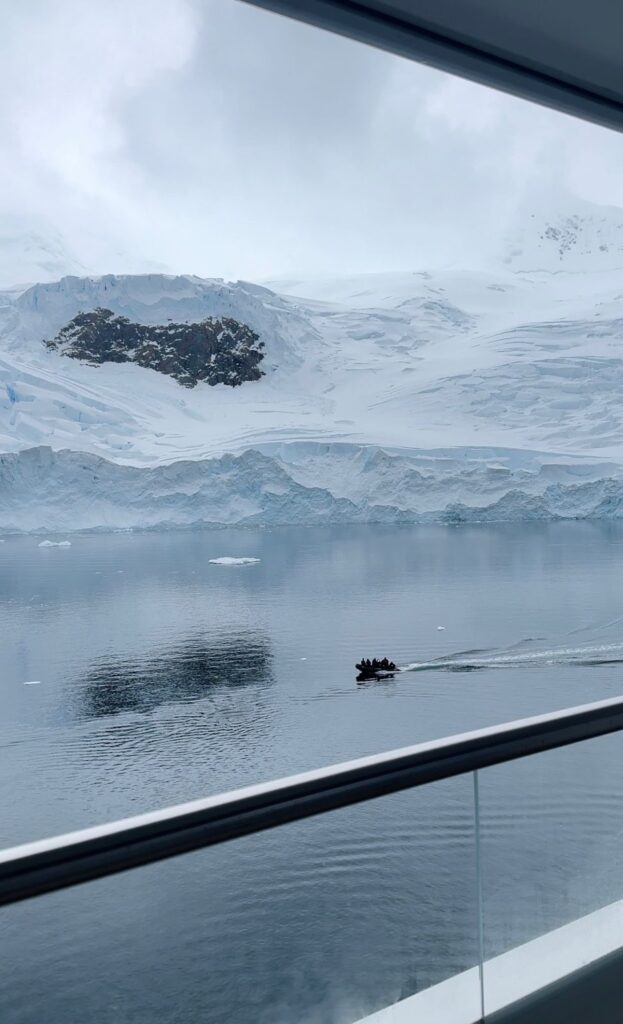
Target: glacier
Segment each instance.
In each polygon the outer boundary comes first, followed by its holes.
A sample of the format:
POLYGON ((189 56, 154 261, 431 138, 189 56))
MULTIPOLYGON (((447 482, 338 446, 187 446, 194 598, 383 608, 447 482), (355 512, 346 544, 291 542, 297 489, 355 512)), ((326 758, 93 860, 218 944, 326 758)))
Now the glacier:
POLYGON ((486 449, 464 449, 390 454, 383 449, 355 445, 295 443, 279 445, 271 454, 252 449, 201 460, 184 460, 153 467, 124 466, 91 454, 37 447, 0 456, 0 528, 5 534, 150 529, 220 528, 234 525, 263 528, 296 524, 300 526, 365 523, 458 525, 465 523, 623 516, 623 469, 613 464, 551 457, 549 461, 541 453, 486 449))
POLYGON ((290 278, 257 283, 161 274, 69 275, 0 291, 0 528, 4 533, 91 530, 381 522, 452 524, 530 519, 619 517, 623 476, 623 211, 577 202, 529 215, 491 266, 320 279, 290 278), (100 306, 145 325, 196 322, 208 317, 232 317, 249 326, 265 342, 265 376, 234 389, 221 385, 184 389, 172 378, 132 363, 85 364, 44 347, 73 316, 100 306))

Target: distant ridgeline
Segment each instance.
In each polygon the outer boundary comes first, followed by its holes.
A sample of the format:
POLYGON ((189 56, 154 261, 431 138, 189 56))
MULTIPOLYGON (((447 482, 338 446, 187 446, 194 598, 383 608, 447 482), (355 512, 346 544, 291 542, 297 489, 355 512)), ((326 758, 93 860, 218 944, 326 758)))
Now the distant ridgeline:
POLYGON ((53 340, 43 341, 47 348, 92 365, 100 365, 106 362, 132 362, 174 377, 182 386, 193 387, 201 380, 213 386, 220 383, 232 386, 260 379, 264 372, 258 367, 264 356, 264 344, 250 327, 232 318, 208 318, 198 323, 171 323, 149 326, 133 322, 106 309, 99 307, 92 311, 80 313, 64 326, 53 340))

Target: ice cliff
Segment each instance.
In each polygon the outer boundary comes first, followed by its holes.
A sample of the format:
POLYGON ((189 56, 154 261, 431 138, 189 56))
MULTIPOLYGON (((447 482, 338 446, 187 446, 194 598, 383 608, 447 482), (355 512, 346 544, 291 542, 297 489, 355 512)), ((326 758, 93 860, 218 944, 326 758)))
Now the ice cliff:
POLYGON ((529 452, 471 450, 394 453, 362 446, 293 444, 268 452, 252 450, 201 460, 186 460, 149 468, 120 465, 93 455, 40 447, 0 456, 0 531, 44 533, 78 530, 157 529, 239 525, 261 527, 295 524, 304 526, 367 522, 401 524, 433 523, 500 522, 530 519, 620 517, 623 513, 623 474, 618 466, 586 460, 583 464, 529 452))

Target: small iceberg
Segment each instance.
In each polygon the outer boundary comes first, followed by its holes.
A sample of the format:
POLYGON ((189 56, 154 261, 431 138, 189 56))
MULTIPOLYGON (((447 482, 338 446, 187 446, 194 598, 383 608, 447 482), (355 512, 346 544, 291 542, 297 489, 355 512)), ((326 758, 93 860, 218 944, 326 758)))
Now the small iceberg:
POLYGON ((57 547, 67 547, 71 546, 71 541, 58 541, 58 542, 47 540, 39 542, 38 547, 42 548, 57 547))
POLYGON ((27 686, 34 685, 40 685, 42 681, 38 680, 31 680, 29 681, 24 681, 23 685, 29 685, 27 686))
POLYGON ((208 560, 211 564, 231 566, 235 566, 255 564, 260 562, 260 558, 248 557, 238 557, 225 556, 208 560))
POLYGON ((447 628, 446 627, 442 625, 439 625, 436 627, 438 631, 443 631, 447 628))

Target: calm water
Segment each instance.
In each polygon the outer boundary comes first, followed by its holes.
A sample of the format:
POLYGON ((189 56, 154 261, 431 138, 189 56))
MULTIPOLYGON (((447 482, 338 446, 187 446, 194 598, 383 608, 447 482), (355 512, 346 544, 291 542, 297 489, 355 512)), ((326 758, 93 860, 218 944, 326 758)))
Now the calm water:
MULTIPOLYGON (((623 526, 578 524, 431 529, 364 528, 74 537, 71 548, 39 548, 34 538, 8 539, 0 547, 0 632, 2 643, 0 746, 0 840, 7 845, 372 752, 619 694, 623 686, 623 526), (421 668, 380 684, 356 685, 353 663, 361 655, 384 655, 421 668), (256 556, 260 564, 240 568, 211 565, 209 559, 223 555, 256 556)), ((472 779, 460 778, 0 911, 0 1019, 8 1024, 194 1024, 198 1022, 345 1024, 477 962, 472 779)), ((615 736, 481 773, 486 956, 497 953, 623 896, 623 870, 618 866, 623 830, 623 739, 615 736)))

